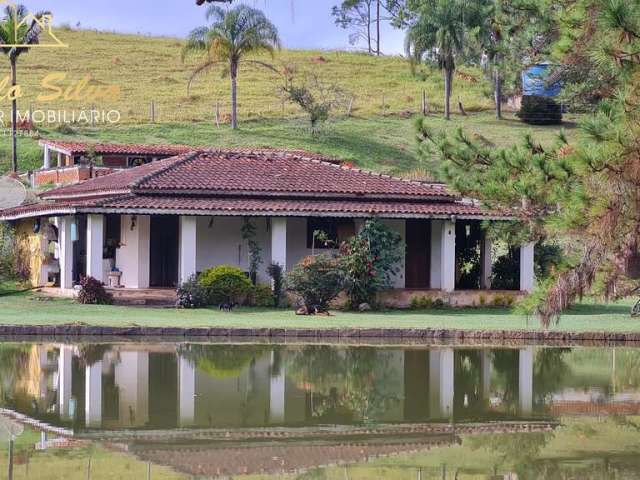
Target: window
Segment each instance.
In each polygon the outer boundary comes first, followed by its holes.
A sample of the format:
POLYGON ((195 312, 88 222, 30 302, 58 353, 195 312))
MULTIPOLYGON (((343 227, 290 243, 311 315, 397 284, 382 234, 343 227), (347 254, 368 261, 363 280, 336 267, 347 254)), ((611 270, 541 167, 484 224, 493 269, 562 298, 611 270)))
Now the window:
POLYGON ((307 220, 307 248, 314 248, 314 232, 319 231, 324 232, 327 238, 327 242, 321 242, 316 239, 315 245, 315 249, 336 248, 343 242, 355 235, 355 222, 351 219, 317 218, 311 218, 307 220))

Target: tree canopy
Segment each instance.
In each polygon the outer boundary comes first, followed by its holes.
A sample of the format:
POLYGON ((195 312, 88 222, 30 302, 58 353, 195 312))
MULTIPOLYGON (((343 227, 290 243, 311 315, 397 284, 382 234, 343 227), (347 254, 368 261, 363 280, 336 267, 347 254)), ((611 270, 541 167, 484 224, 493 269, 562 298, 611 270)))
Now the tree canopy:
POLYGON ((572 144, 561 133, 555 145, 544 147, 528 134, 519 145, 506 149, 498 149, 481 138, 475 138, 460 130, 451 135, 434 132, 419 121, 418 132, 423 157, 440 179, 446 181, 463 194, 478 198, 491 208, 508 208, 520 218, 520 222, 494 231, 516 243, 525 239, 538 241, 551 237, 559 239, 563 247, 564 263, 538 289, 528 302, 529 311, 537 313, 546 326, 574 301, 593 289, 609 297, 621 296, 636 288, 640 270, 640 120, 640 3, 621 0, 580 0, 575 2, 565 2, 553 12, 557 35, 551 50, 561 64, 555 75, 565 80, 568 89, 575 98, 593 100, 596 87, 598 103, 591 102, 593 110, 580 124, 582 135, 572 144))

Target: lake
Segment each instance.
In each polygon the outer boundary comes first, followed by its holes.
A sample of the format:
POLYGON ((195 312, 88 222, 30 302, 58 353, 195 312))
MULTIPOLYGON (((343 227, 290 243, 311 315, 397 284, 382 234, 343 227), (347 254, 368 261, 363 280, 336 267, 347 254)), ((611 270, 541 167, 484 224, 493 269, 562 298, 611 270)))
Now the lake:
POLYGON ((291 478, 351 480, 370 478, 411 479, 640 479, 640 349, 619 347, 465 346, 380 346, 289 343, 285 344, 254 343, 247 339, 244 343, 0 343, 0 468, 4 479, 110 479, 291 478))

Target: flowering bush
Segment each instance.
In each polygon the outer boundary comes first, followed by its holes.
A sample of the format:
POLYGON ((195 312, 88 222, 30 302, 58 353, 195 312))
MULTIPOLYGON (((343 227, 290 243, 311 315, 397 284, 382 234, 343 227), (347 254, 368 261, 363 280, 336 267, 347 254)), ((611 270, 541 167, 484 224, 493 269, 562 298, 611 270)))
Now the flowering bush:
POLYGON ((376 294, 381 290, 390 287, 392 278, 399 270, 399 263, 403 257, 402 240, 399 234, 383 224, 378 220, 374 219, 366 222, 362 230, 356 235, 341 245, 340 252, 340 266, 345 280, 344 285, 351 307, 356 308, 363 303, 374 304, 376 299, 376 294))
POLYGON ((299 295, 302 299, 307 312, 311 313, 318 312, 327 312, 330 301, 336 298, 342 289, 343 283, 342 274, 339 267, 338 260, 324 254, 315 256, 308 256, 304 258, 287 274, 286 283, 288 290, 299 295))
POLYGON ((105 290, 103 283, 93 277, 83 277, 80 282, 81 289, 80 290, 77 299, 78 303, 82 304, 105 305, 111 304, 113 300, 111 295, 105 290))

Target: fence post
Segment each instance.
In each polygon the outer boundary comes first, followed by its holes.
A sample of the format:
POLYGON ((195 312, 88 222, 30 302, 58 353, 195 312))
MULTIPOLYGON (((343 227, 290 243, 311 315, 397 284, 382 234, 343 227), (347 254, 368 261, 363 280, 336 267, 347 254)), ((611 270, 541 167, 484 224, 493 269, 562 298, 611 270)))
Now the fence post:
POLYGON ((220 126, 220 111, 219 100, 216 100, 215 109, 215 120, 217 128, 221 127, 220 126))
POLYGON ((86 475, 86 479, 89 480, 91 479, 91 457, 89 457, 87 466, 86 475))
POLYGON ((347 113, 347 117, 351 117, 352 113, 352 109, 355 98, 353 95, 350 99, 348 106, 347 113))
POLYGON ((94 127, 95 127, 95 119, 96 105, 94 104, 92 104, 91 109, 91 113, 90 111, 91 117, 91 126, 94 127))
POLYGON ((382 97, 382 106, 381 104, 382 112, 382 116, 386 115, 385 114, 386 107, 385 106, 385 96, 383 92, 382 97))
POLYGON ((425 117, 428 111, 427 99, 426 94, 426 90, 422 90, 422 103, 421 108, 423 117, 424 115, 425 117))
POLYGON ((150 111, 151 123, 155 123, 155 102, 153 99, 150 104, 150 111))

